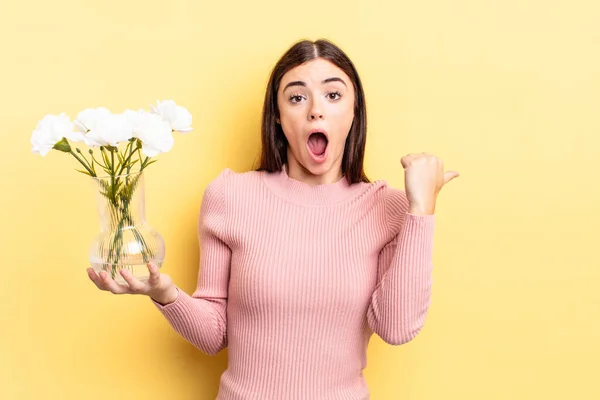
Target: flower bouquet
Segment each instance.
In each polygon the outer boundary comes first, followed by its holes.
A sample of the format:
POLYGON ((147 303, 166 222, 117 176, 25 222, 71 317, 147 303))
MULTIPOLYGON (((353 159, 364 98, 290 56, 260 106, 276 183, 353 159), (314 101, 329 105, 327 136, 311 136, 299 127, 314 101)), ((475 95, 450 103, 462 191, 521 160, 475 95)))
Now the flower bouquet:
POLYGON ((174 143, 173 132, 187 133, 191 131, 192 115, 184 108, 171 100, 159 101, 147 111, 141 109, 137 111, 128 110, 117 115, 102 107, 86 109, 80 112, 74 122, 64 113, 57 115, 46 115, 38 124, 31 137, 32 152, 44 156, 52 149, 71 154, 84 168, 77 171, 90 176, 94 187, 100 223, 100 231, 93 240, 89 250, 89 262, 96 271, 105 270, 119 283, 127 284, 118 271, 125 268, 140 280, 148 280, 147 263, 152 261, 160 268, 165 258, 165 246, 161 235, 145 221, 145 206, 143 170, 156 161, 151 158, 171 149, 174 143), (89 148, 85 153, 75 143, 85 144, 89 148))

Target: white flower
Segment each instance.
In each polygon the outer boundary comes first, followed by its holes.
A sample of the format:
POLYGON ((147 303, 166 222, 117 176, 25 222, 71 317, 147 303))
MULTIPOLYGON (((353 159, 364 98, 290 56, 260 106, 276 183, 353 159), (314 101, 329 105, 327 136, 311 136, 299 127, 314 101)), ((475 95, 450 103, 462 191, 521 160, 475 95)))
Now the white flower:
POLYGON ((104 116, 108 115, 111 113, 107 108, 99 107, 95 109, 92 108, 81 111, 78 115, 74 123, 78 131, 83 135, 86 145, 91 146, 97 146, 101 145, 89 137, 88 137, 87 133, 95 129, 97 121, 104 116))
POLYGON ((86 109, 79 113, 75 123, 78 129, 83 135, 83 139, 88 146, 118 146, 119 143, 128 141, 133 135, 131 122, 122 114, 112 114, 108 109, 101 107, 94 109, 86 109))
POLYGON ((187 109, 182 106, 176 105, 173 100, 165 100, 163 101, 157 101, 157 106, 150 106, 153 112, 160 115, 165 121, 168 121, 172 129, 181 133, 188 133, 193 130, 191 126, 192 122, 192 115, 187 109))
POLYGON ((127 110, 123 113, 132 125, 133 137, 140 139, 142 143, 142 151, 146 156, 151 157, 169 151, 173 147, 174 141, 171 126, 168 122, 162 119, 160 115, 140 110, 136 112, 131 110, 127 110))
POLYGON ((32 149, 32 153, 44 156, 53 148, 55 144, 65 138, 75 141, 79 139, 78 133, 74 132, 74 125, 65 113, 61 113, 59 116, 49 114, 39 121, 36 128, 33 132, 31 137, 32 149))

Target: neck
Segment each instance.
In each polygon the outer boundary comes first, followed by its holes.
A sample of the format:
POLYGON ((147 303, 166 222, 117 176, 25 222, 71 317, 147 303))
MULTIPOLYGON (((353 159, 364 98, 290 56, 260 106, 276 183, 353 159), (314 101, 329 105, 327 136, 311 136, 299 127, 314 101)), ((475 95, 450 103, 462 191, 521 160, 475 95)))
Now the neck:
POLYGON ((293 179, 313 186, 316 185, 329 184, 339 182, 343 176, 341 169, 341 163, 336 162, 330 169, 323 174, 317 175, 312 173, 297 162, 293 157, 288 157, 288 164, 283 167, 286 168, 288 176, 293 179))

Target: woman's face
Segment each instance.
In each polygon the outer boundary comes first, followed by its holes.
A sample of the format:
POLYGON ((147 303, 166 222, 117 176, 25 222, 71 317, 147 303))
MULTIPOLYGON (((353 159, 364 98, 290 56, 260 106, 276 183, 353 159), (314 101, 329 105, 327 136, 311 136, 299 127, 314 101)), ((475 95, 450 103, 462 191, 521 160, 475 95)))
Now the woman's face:
POLYGON ((287 152, 288 162, 288 173, 290 177, 313 184, 337 182, 341 177, 341 164, 343 157, 345 142, 354 118, 354 90, 352 82, 344 72, 332 63, 322 58, 317 58, 291 69, 282 78, 277 95, 277 99, 280 117, 277 121, 281 126, 289 144, 287 152))

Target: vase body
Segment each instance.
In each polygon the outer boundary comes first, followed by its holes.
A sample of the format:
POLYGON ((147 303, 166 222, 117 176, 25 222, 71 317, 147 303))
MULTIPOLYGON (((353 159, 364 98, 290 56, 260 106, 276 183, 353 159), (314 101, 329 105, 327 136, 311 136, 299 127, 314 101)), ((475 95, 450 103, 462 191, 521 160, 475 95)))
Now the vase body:
POLYGON ((92 241, 89 251, 90 264, 97 273, 104 269, 118 283, 127 285, 120 272, 121 269, 127 269, 137 278, 142 281, 147 281, 149 276, 147 264, 153 261, 160 269, 165 257, 165 247, 163 238, 145 219, 144 171, 115 176, 93 177, 92 182, 96 200, 98 214, 100 221, 100 231, 92 241))

